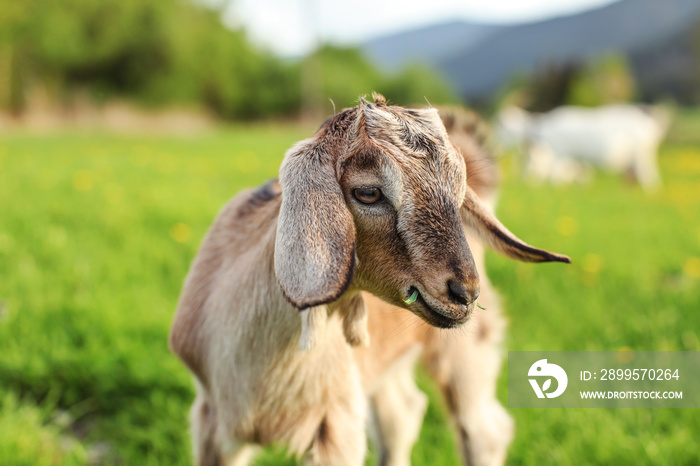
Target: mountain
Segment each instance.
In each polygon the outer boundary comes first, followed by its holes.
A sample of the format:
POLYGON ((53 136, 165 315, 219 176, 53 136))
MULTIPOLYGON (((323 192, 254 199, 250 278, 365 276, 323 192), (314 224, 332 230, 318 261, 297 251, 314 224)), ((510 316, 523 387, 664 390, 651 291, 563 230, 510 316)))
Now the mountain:
MULTIPOLYGON (((367 52, 381 66, 396 59, 380 53, 390 54, 392 50, 400 50, 399 40, 411 44, 414 38, 420 38, 425 45, 416 56, 427 57, 422 60, 440 70, 464 97, 471 99, 485 99, 492 95, 517 73, 526 74, 541 66, 553 63, 578 63, 611 51, 623 53, 632 59, 636 73, 655 72, 655 78, 641 79, 642 83, 651 80, 657 88, 663 88, 664 79, 673 79, 669 71, 644 69, 639 63, 671 63, 679 67, 678 61, 691 60, 692 46, 689 42, 700 17, 700 0, 622 0, 610 5, 576 14, 530 23, 507 26, 480 25, 476 23, 466 23, 466 30, 475 31, 463 41, 454 33, 440 42, 441 26, 449 26, 448 31, 457 31, 456 23, 435 26, 375 40, 364 46, 367 52), (676 53, 673 63, 664 58, 669 51, 676 53), (375 48, 377 43, 383 43, 383 49, 375 48), (654 59, 647 58, 650 53, 654 59)), ((410 56, 406 51, 400 56, 410 56)))
POLYGON ((461 21, 454 21, 381 37, 367 42, 363 48, 368 57, 385 69, 393 71, 405 65, 418 62, 434 65, 477 44, 494 33, 501 30, 504 26, 461 21))

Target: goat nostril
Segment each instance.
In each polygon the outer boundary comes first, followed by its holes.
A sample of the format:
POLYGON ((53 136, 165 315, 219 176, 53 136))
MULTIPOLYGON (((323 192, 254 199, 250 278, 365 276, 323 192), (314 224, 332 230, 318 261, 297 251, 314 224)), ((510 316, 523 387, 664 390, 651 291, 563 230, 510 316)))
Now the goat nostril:
POLYGON ((449 296, 455 301, 460 304, 464 305, 468 305, 475 299, 469 299, 471 298, 470 294, 464 286, 460 283, 454 279, 450 279, 447 283, 448 291, 449 296))

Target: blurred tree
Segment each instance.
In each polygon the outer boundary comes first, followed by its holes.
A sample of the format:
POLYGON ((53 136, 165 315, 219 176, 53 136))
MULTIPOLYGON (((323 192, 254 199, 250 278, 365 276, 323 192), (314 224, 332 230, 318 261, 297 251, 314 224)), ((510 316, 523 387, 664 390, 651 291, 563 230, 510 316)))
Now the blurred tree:
POLYGON ((618 54, 609 54, 593 60, 584 65, 552 62, 542 67, 530 76, 520 75, 513 78, 499 93, 496 99, 497 108, 503 105, 517 105, 535 112, 545 112, 562 105, 595 106, 632 101, 636 95, 635 79, 626 58, 618 54))
POLYGON ((30 6, 33 0, 28 0, 27 3, 15 2, 0 2, 0 106, 15 112, 19 111, 23 105, 22 80, 22 71, 24 67, 22 50, 19 43, 19 38, 23 33, 29 20, 30 6))
POLYGON ((577 73, 577 66, 571 63, 560 64, 552 61, 536 72, 528 86, 528 109, 535 112, 545 112, 567 103, 567 99, 573 80, 577 73))
POLYGON ((539 68, 532 74, 518 73, 510 79, 497 94, 493 101, 491 112, 497 112, 501 107, 514 105, 535 112, 545 112, 567 103, 567 96, 577 69, 575 65, 568 63, 562 64, 555 62, 551 62, 539 68))
POLYGON ((568 90, 567 103, 574 105, 594 107, 607 104, 629 102, 635 98, 636 89, 635 81, 626 58, 619 54, 609 54, 587 64, 575 75, 568 90))
POLYGON ((195 15, 182 11, 190 17, 174 20, 168 35, 172 40, 173 58, 171 67, 163 78, 152 82, 145 94, 158 103, 173 101, 201 101, 221 116, 229 118, 259 117, 295 113, 300 106, 300 77, 296 66, 283 63, 272 56, 255 50, 250 44, 242 31, 233 31, 221 25, 217 12, 202 9, 195 15), (181 29, 182 24, 188 24, 187 28, 181 29))
POLYGON ((26 106, 27 98, 38 90, 54 103, 70 104, 74 96, 87 94, 98 100, 121 96, 150 104, 189 103, 204 105, 224 118, 249 118, 297 114, 301 107, 302 70, 316 70, 322 95, 333 99, 339 107, 353 105, 358 96, 375 90, 384 92, 398 103, 422 102, 424 95, 436 103, 454 99, 445 82, 427 70, 412 67, 395 76, 383 76, 357 49, 326 46, 320 47, 311 57, 296 64, 285 62, 252 47, 243 30, 226 27, 221 20, 221 10, 227 2, 214 4, 218 9, 193 0, 23 0, 0 2, 0 107, 19 112, 26 106), (309 66, 314 59, 319 65, 315 68, 309 66))
POLYGON ((343 47, 324 45, 302 63, 303 67, 309 66, 310 60, 319 60, 320 78, 322 94, 324 98, 333 100, 337 109, 355 105, 359 96, 376 91, 381 93, 393 103, 400 105, 426 105, 426 98, 433 104, 457 103, 458 98, 447 82, 432 70, 419 66, 408 66, 394 75, 384 75, 356 48, 343 47))
POLYGON ((330 45, 324 45, 304 60, 300 66, 305 67, 311 66, 315 59, 319 65, 318 69, 320 73, 321 93, 324 99, 330 99, 335 103, 337 111, 342 108, 356 105, 358 96, 375 91, 381 92, 380 88, 384 78, 375 67, 362 54, 357 48, 341 47, 330 45))
POLYGON ((388 79, 384 86, 386 94, 395 102, 401 105, 411 105, 420 106, 426 104, 426 98, 432 105, 449 104, 454 104, 460 102, 457 94, 447 81, 443 77, 426 67, 419 65, 410 65, 405 68, 397 75, 388 79))
POLYGON ((511 106, 516 106, 522 108, 528 108, 530 99, 529 91, 530 79, 526 74, 521 73, 517 73, 509 79, 503 87, 497 92, 495 97, 491 100, 490 105, 481 105, 485 113, 492 115, 497 114, 500 109, 511 106))

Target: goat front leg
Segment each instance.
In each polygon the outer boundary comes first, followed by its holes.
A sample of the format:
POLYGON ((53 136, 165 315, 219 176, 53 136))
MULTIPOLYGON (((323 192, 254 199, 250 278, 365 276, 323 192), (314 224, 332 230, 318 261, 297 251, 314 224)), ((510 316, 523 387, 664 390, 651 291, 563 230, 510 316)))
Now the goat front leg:
POLYGON ((305 457, 305 464, 309 466, 363 466, 367 450, 365 429, 366 421, 366 401, 358 379, 344 387, 336 387, 342 392, 330 407, 318 428, 310 448, 305 457))
POLYGON ((450 333, 435 341, 428 358, 428 369, 444 393, 457 434, 464 463, 470 466, 490 466, 503 465, 506 459, 507 449, 513 437, 514 424, 510 416, 496 398, 496 384, 501 365, 500 336, 504 325, 495 308, 487 306, 489 310, 482 312, 474 325, 465 329, 466 333, 462 332, 450 333))
POLYGON ((643 149, 639 148, 635 151, 633 160, 632 169, 635 179, 644 189, 649 190, 656 188, 660 183, 661 179, 658 171, 657 160, 657 146, 647 147, 643 149))
POLYGON ((427 396, 416 386, 414 379, 414 370, 416 361, 422 351, 422 345, 415 345, 404 354, 383 378, 382 382, 376 389, 371 398, 371 402, 374 418, 381 466, 410 466, 412 448, 418 438, 428 404, 427 396))
POLYGON ((190 417, 191 431, 194 454, 194 463, 198 466, 223 466, 222 459, 216 441, 216 414, 213 406, 205 397, 202 393, 199 393, 190 411, 190 417))
POLYGON ((191 429, 194 454, 194 465, 199 466, 248 466, 260 450, 258 446, 244 443, 234 442, 227 439, 223 440, 218 437, 216 410, 213 405, 203 394, 199 393, 193 405, 190 413, 191 429))

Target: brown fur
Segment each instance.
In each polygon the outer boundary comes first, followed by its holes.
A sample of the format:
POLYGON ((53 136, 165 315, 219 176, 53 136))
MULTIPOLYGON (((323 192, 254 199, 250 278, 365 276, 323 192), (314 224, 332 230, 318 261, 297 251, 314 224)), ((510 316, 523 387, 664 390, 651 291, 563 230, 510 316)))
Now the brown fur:
MULTIPOLYGON (((324 124, 311 139, 300 142, 288 152, 280 170, 279 188, 275 181, 258 190, 240 194, 223 209, 205 239, 187 277, 171 332, 170 346, 196 376, 198 395, 191 417, 198 465, 210 464, 213 457, 229 463, 244 464, 250 456, 248 446, 281 443, 318 465, 360 465, 365 454, 365 404, 361 381, 349 344, 367 343, 365 306, 357 293, 364 290, 409 311, 432 325, 447 328, 463 325, 472 316, 479 289, 479 275, 460 221, 460 206, 471 197, 465 161, 454 148, 435 110, 410 110, 389 106, 377 96, 374 103, 364 102, 337 115, 324 124), (383 194, 380 202, 369 206, 355 199, 356 188, 379 187, 383 194), (419 298, 410 305, 403 301, 417 289, 419 298)), ((476 200, 472 206, 477 221, 488 218, 488 209, 476 200)), ((494 237, 493 222, 478 231, 494 237)), ((509 249, 528 248, 516 239, 509 249)))

